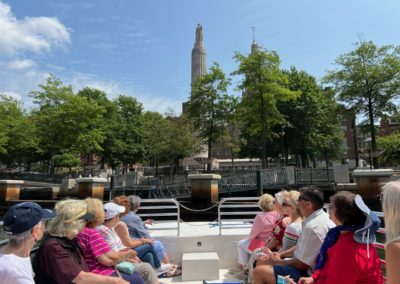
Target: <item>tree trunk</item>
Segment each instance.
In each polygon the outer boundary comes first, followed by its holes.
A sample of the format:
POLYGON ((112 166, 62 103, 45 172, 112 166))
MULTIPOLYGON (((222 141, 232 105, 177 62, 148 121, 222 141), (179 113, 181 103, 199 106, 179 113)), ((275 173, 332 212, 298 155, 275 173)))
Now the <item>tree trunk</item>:
POLYGON ((210 136, 208 140, 208 155, 207 168, 207 172, 209 173, 211 172, 211 168, 212 166, 211 167, 212 161, 211 162, 212 153, 212 149, 213 151, 212 146, 213 148, 212 142, 213 130, 213 126, 212 124, 210 131, 210 136))
POLYGON ((372 163, 373 166, 376 170, 379 166, 378 163, 378 159, 376 156, 377 151, 376 136, 374 124, 374 120, 373 107, 372 103, 371 94, 368 94, 368 104, 369 122, 371 138, 371 147, 372 163))
POLYGON ((264 109, 265 109, 264 105, 265 103, 262 94, 260 96, 261 101, 260 108, 261 128, 261 134, 262 154, 262 160, 261 158, 262 164, 262 169, 266 169, 267 167, 267 162, 266 143, 266 135, 265 116, 264 109))

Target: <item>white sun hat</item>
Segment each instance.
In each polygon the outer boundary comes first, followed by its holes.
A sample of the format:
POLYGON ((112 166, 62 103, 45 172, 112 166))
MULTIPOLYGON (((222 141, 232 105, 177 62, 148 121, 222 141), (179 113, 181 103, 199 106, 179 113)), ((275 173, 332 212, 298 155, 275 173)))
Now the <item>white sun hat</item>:
POLYGON ((105 220, 108 220, 112 218, 118 214, 123 213, 125 212, 126 208, 123 206, 117 205, 116 203, 110 202, 105 204, 104 203, 105 216, 105 220))

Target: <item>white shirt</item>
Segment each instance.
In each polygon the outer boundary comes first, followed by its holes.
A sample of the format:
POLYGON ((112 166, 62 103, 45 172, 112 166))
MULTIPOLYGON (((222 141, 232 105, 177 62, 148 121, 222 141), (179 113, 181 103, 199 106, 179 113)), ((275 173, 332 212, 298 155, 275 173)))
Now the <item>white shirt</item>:
POLYGON ((335 224, 329 219, 329 215, 321 209, 319 209, 306 218, 302 223, 302 232, 298 240, 294 253, 294 257, 298 259, 312 268, 315 264, 316 259, 318 255, 323 242, 327 233, 329 229, 335 227, 335 224))
POLYGON ((13 254, 6 254, 0 253, 0 284, 35 284, 33 277, 33 272, 31 262, 29 257, 20 257, 13 254))

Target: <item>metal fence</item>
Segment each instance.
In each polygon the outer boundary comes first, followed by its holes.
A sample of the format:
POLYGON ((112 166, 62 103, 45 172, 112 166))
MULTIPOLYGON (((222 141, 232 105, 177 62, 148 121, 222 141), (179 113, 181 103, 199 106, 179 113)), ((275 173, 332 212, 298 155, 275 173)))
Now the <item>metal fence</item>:
POLYGON ((330 184, 334 182, 334 174, 333 169, 318 169, 310 168, 308 169, 296 169, 295 174, 295 183, 300 185, 311 184, 319 185, 322 184, 330 184))
POLYGON ((109 191, 109 200, 112 196, 123 195, 137 195, 143 199, 166 198, 185 198, 191 196, 191 191, 189 183, 183 183, 172 184, 162 185, 140 185, 128 187, 116 187, 115 191, 110 191, 110 187, 105 189, 109 191))

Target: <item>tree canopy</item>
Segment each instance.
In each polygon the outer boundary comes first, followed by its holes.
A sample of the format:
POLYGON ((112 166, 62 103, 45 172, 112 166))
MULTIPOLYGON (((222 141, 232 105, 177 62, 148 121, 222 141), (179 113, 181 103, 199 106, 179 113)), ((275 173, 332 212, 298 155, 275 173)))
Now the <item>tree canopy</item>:
MULTIPOLYGON (((188 112, 189 116, 194 123, 198 136, 201 137, 208 147, 208 157, 211 158, 211 157, 215 143, 224 135, 233 106, 233 99, 227 93, 227 88, 230 83, 230 80, 226 78, 224 73, 217 63, 215 63, 209 68, 209 73, 201 76, 197 79, 192 87, 192 91, 188 105, 188 112)), ((209 161, 208 170, 212 169, 209 161)))
POLYGON ((235 75, 243 75, 242 80, 238 87, 243 91, 243 95, 239 109, 243 122, 245 128, 250 137, 260 137, 262 168, 267 168, 267 141, 274 138, 273 127, 285 120, 283 116, 277 107, 278 102, 292 100, 298 96, 298 92, 292 91, 287 87, 288 83, 288 77, 280 70, 280 60, 277 53, 262 49, 259 49, 246 56, 237 52, 234 57, 239 64, 238 69, 232 73, 235 75))
POLYGON ((389 45, 379 47, 370 41, 361 40, 356 45, 356 49, 352 51, 339 56, 335 62, 338 68, 327 73, 324 79, 324 82, 333 84, 339 100, 345 104, 347 108, 355 110, 366 118, 369 127, 371 138, 371 150, 375 157, 373 159, 373 166, 377 169, 378 163, 376 155, 377 151, 376 136, 374 124, 384 113, 395 111, 396 107, 392 100, 400 95, 400 47, 389 45))

